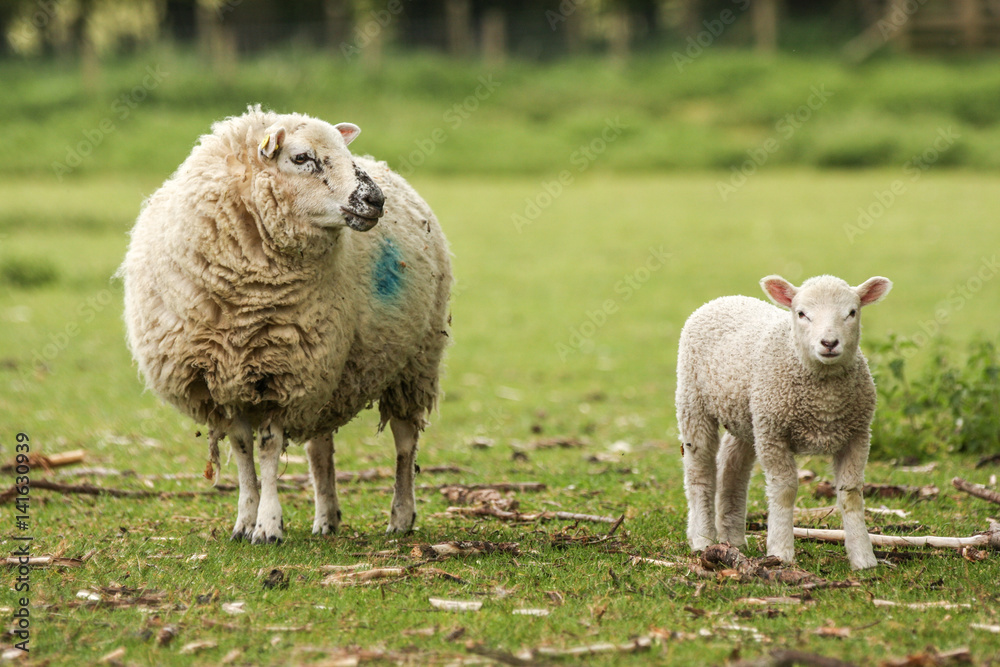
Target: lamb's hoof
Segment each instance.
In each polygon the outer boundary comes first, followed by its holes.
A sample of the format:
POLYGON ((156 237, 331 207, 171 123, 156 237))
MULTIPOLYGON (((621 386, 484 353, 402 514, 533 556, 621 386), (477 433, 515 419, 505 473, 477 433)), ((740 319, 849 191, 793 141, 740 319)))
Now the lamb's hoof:
POLYGON ((386 531, 387 534, 407 534, 412 532, 416 517, 416 513, 414 512, 406 518, 409 520, 400 520, 396 517, 392 517, 386 531))
POLYGON ((851 569, 855 571, 874 568, 878 566, 878 562, 872 553, 870 557, 866 557, 856 562, 851 562, 851 569))
POLYGON ((795 560, 794 557, 794 552, 785 552, 784 551, 777 553, 772 553, 770 552, 766 555, 769 557, 773 557, 779 559, 783 564, 788 565, 794 565, 795 560))
POLYGON ((314 522, 312 533, 315 535, 322 535, 335 534, 338 529, 338 525, 328 522, 324 522, 320 523, 314 522))

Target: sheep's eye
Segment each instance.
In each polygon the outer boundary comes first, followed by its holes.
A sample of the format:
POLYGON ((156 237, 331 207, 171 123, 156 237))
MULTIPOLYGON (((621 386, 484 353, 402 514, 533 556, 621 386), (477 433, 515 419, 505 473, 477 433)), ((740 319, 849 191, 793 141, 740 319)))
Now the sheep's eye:
POLYGON ((851 318, 852 318, 856 316, 856 311, 857 310, 853 309, 849 312, 848 317, 851 318))
POLYGON ((805 313, 805 312, 800 310, 800 311, 797 312, 799 319, 808 319, 805 313))
POLYGON ((301 153, 292 157, 291 160, 294 164, 298 165, 302 165, 311 160, 310 154, 306 153, 301 153))

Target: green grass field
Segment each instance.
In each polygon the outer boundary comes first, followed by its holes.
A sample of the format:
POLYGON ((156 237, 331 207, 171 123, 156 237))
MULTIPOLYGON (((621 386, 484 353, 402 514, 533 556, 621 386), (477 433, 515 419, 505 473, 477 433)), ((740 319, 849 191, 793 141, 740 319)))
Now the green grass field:
MULTIPOLYGON (((453 346, 448 353, 443 402, 421 444, 420 466, 458 466, 458 470, 420 475, 418 531, 399 540, 385 538, 391 479, 342 483, 345 525, 337 537, 311 536, 311 492, 293 480, 306 472, 302 448, 290 447, 283 493, 287 542, 275 548, 228 542, 237 499, 233 491, 179 498, 174 492, 205 491, 206 442, 193 425, 144 391, 124 344, 120 285, 110 279, 125 251, 128 230, 142 200, 167 174, 82 174, 60 183, 49 177, 7 175, 0 184, 0 459, 10 461, 17 432, 28 433, 33 453, 86 449, 86 466, 135 472, 127 476, 74 476, 71 468, 31 477, 168 494, 137 499, 32 491, 27 532, 15 529, 13 504, 3 506, 3 546, 13 553, 16 535, 32 535, 32 553, 91 559, 77 567, 37 567, 30 572, 31 654, 26 664, 90 664, 123 647, 122 664, 256 664, 453 663, 547 647, 561 649, 652 638, 652 646, 636 654, 550 658, 565 664, 720 664, 789 647, 869 665, 913 654, 967 647, 978 666, 1000 662, 1000 635, 971 626, 1000 624, 1000 559, 937 549, 857 575, 849 572, 842 546, 797 542, 798 565, 814 576, 857 586, 823 589, 695 576, 684 539, 685 507, 673 405, 676 338, 686 315, 709 298, 730 293, 758 295, 760 277, 777 272, 794 281, 829 271, 856 283, 878 273, 896 284, 887 301, 865 312, 865 340, 915 339, 937 327, 960 357, 964 342, 1000 331, 1000 293, 995 270, 1000 231, 994 220, 997 174, 931 170, 914 180, 901 167, 851 173, 762 169, 723 201, 719 189, 731 172, 617 175, 597 158, 583 171, 560 152, 535 176, 450 176, 418 171, 411 179, 441 219, 454 253, 453 346), (558 521, 519 523, 449 514, 438 485, 543 482, 546 490, 516 494, 522 512, 552 510, 626 517, 614 536, 602 540, 608 525, 558 521), (408 557, 414 545, 469 539, 518 543, 519 555, 489 554, 424 563, 408 557), (325 565, 415 566, 404 576, 369 585, 324 585, 325 565), (429 597, 483 602, 477 612, 444 612, 431 606, 429 597), (894 201, 860 229, 858 208, 873 212, 898 180, 894 201), (955 606, 923 608, 875 606, 874 599, 955 606), (281 570, 288 587, 265 585, 273 569, 281 570), (544 447, 544 438, 569 439, 575 447, 544 447), (670 561, 673 567, 632 562, 632 556, 670 561), (545 609, 545 616, 514 613, 522 609, 545 609)), ((951 489, 953 475, 984 483, 997 467, 974 469, 975 457, 946 456, 924 473, 900 467, 890 455, 869 465, 868 482, 939 486, 934 499, 871 499, 868 505, 906 510, 909 517, 870 516, 869 526, 887 533, 967 535, 986 529, 997 508, 951 489)), ((338 470, 353 471, 392 466, 391 436, 375 434, 376 416, 367 412, 338 435, 338 470)), ((750 519, 763 522, 763 480, 758 472, 751 486, 750 519)), ((16 608, 15 569, 8 567, 0 608, 16 608)), ((823 506, 811 481, 800 488, 798 507, 823 506)), ((815 458, 800 463, 829 480, 827 462, 815 458)), ((932 346, 923 343, 909 364, 927 365, 932 346)), ((747 554, 763 555, 763 533, 757 532, 747 554)))

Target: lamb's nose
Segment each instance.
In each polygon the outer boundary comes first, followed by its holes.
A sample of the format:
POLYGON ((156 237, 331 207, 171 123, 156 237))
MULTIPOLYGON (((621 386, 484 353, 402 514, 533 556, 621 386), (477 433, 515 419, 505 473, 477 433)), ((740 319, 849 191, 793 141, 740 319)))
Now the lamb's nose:
POLYGON ((839 345, 839 340, 835 339, 831 341, 827 340, 821 340, 821 345, 822 345, 829 350, 835 349, 839 345))

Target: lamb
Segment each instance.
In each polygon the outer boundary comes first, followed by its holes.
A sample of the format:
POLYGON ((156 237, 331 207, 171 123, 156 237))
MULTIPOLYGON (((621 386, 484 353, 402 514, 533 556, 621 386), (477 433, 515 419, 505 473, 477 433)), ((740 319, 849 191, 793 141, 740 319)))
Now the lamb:
POLYGON ((370 157, 354 157, 347 148, 361 130, 351 123, 332 124, 301 114, 278 115, 255 106, 242 115, 215 123, 177 170, 146 202, 134 227, 122 268, 128 344, 149 389, 209 429, 210 467, 218 471, 218 442, 228 435, 239 475, 239 501, 232 539, 249 539, 253 544, 281 542, 285 533, 277 490, 279 458, 289 441, 305 442, 315 496, 314 535, 336 532, 341 519, 336 490, 333 433, 377 400, 382 430, 389 423, 396 447, 396 476, 388 532, 409 532, 415 521, 414 473, 418 437, 438 397, 440 364, 449 335, 448 299, 452 281, 449 254, 444 234, 429 206, 402 177, 370 157), (254 464, 255 432, 259 436, 260 492, 254 464))
POLYGON ((779 308, 755 298, 736 296, 718 298, 697 309, 684 324, 680 339, 677 372, 676 407, 682 443, 686 495, 689 506, 687 536, 692 550, 701 551, 718 540, 736 546, 746 545, 745 528, 748 481, 756 457, 764 470, 768 506, 767 553, 787 562, 793 562, 793 508, 798 482, 795 454, 831 454, 849 561, 853 570, 877 566, 865 524, 862 491, 877 393, 865 358, 859 349, 861 308, 879 301, 892 289, 890 280, 876 276, 853 288, 841 279, 826 275, 809 279, 798 288, 775 274, 761 280, 762 289, 779 308), (725 430, 720 443, 719 426, 725 430))

